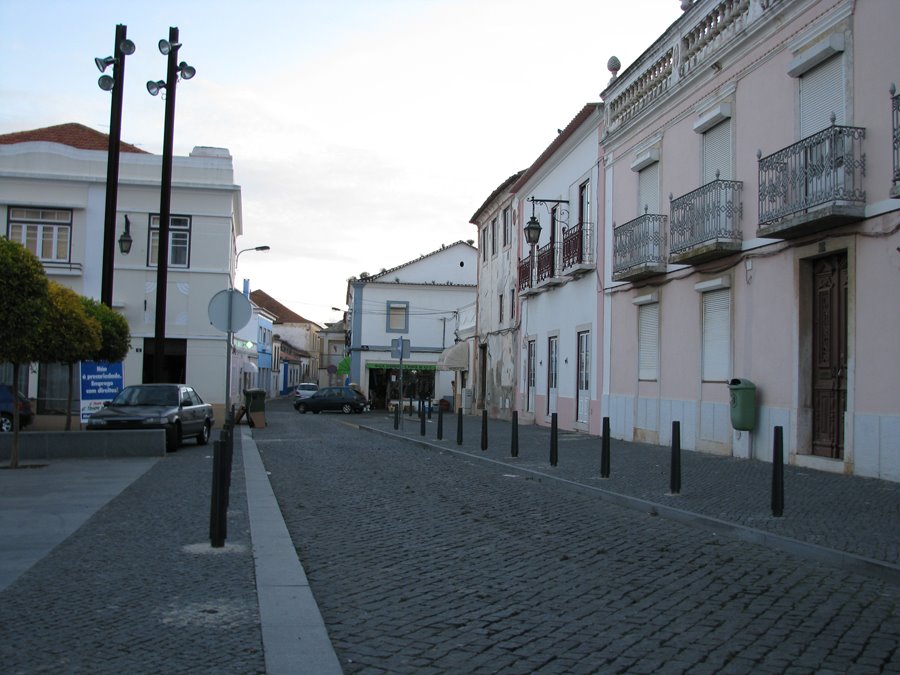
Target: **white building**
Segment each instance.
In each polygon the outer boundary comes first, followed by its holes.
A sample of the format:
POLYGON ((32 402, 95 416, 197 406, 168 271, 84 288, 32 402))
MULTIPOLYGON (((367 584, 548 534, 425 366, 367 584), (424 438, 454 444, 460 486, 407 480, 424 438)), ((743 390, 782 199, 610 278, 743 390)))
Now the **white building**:
MULTIPOLYGON (((4 235, 25 245, 41 259, 48 277, 87 297, 100 298, 108 136, 78 124, 68 124, 0 136, 0 215, 4 235)), ((173 166, 165 335, 166 379, 191 383, 206 401, 222 405, 225 399, 226 336, 210 324, 207 307, 214 294, 230 287, 236 238, 242 234, 240 186, 234 184, 232 159, 227 149, 196 147, 188 157, 174 157, 173 166)), ((125 384, 140 383, 151 372, 154 337, 157 275, 156 264, 160 199, 161 158, 124 143, 121 147, 116 222, 117 234, 128 228, 134 244, 127 255, 116 249, 113 282, 113 306, 126 317, 131 331, 131 349, 123 364, 125 384)), ((54 364, 42 364, 29 383, 29 395, 37 400, 39 413, 59 410, 59 395, 65 377, 54 364)))
POLYGON ((410 353, 403 363, 404 397, 432 397, 436 399, 453 396, 457 377, 451 372, 437 370, 441 354, 461 339, 461 313, 475 306, 477 277, 477 250, 469 243, 460 241, 399 266, 365 278, 351 278, 348 283, 347 301, 349 309, 350 341, 350 379, 361 386, 376 408, 385 406, 400 395, 400 360, 392 357, 392 340, 403 339, 410 341, 410 353))

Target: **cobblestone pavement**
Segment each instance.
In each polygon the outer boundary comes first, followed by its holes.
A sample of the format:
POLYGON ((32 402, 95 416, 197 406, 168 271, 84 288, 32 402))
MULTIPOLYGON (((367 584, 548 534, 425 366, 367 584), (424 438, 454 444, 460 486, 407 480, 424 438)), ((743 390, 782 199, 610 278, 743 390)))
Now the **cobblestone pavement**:
POLYGON ((235 450, 227 546, 211 550, 208 539, 212 446, 199 447, 189 443, 154 466, 102 508, 72 535, 0 593, 0 673, 261 673, 265 670, 240 451, 235 450))
MULTIPOLYGON (((347 423, 375 424, 381 415, 299 415, 276 402, 268 412, 269 427, 253 432, 283 513, 345 673, 494 673, 681 672, 704 673, 900 672, 900 585, 852 573, 621 506, 507 465, 362 431, 347 423)), ((568 455, 560 443, 560 467, 568 455)))

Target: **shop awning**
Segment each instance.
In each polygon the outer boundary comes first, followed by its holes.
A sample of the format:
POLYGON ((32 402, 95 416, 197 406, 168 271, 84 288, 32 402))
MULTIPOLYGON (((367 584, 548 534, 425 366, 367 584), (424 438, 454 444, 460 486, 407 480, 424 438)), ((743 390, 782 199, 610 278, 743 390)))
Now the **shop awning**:
MULTIPOLYGON (((380 362, 366 362, 366 369, 399 369, 400 365, 399 361, 390 363, 380 362)), ((429 364, 420 364, 403 362, 403 370, 435 370, 437 366, 433 363, 429 364)))
POLYGON ((337 374, 350 374, 350 357, 344 357, 337 365, 337 374))
POLYGON ((461 341, 446 349, 442 352, 438 361, 438 368, 444 370, 467 370, 469 366, 469 345, 468 341, 461 341))

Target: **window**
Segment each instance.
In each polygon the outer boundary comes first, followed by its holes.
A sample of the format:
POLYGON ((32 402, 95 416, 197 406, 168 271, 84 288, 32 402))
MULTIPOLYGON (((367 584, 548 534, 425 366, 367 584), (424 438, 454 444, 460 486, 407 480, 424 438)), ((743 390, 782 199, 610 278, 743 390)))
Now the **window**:
POLYGON ((726 288, 702 293, 702 381, 727 381, 730 375, 730 289, 726 288))
POLYGON ((499 301, 498 320, 501 325, 504 320, 504 294, 500 292, 499 297, 499 301))
POLYGON ((72 211, 60 209, 28 208, 10 207, 8 219, 8 239, 21 244, 40 260, 46 262, 69 262, 72 219, 72 211))
POLYGON ((392 333, 404 333, 408 332, 409 316, 409 302, 387 301, 387 314, 386 331, 392 333))
POLYGON ((638 320, 639 343, 638 348, 638 380, 645 380, 654 381, 658 379, 659 363, 659 303, 639 305, 638 320))
POLYGON ((702 134, 703 174, 702 178, 703 184, 710 183, 718 178, 722 180, 730 180, 732 175, 731 120, 727 119, 702 134))
POLYGON ((800 95, 800 137, 805 138, 832 125, 831 114, 835 115, 837 125, 845 125, 845 93, 843 59, 840 55, 831 58, 801 75, 799 87, 800 95))
POLYGON ((639 195, 638 212, 640 216, 646 213, 654 214, 659 212, 659 163, 655 162, 640 170, 638 174, 639 187, 639 195))
POLYGON ((497 218, 493 218, 490 224, 491 250, 491 255, 496 255, 497 251, 497 229, 498 223, 497 218))
POLYGON ((510 298, 509 309, 510 319, 513 320, 515 319, 515 289, 510 289, 510 298))
POLYGON ((502 210, 502 243, 504 247, 510 245, 511 241, 511 208, 508 206, 502 210))
POLYGON ((584 224, 590 221, 590 181, 586 181, 579 186, 578 222, 578 224, 584 224))
MULTIPOLYGON (((190 253, 191 219, 187 216, 170 216, 169 229, 168 267, 190 267, 190 253)), ((148 257, 148 266, 156 266, 158 259, 159 233, 159 215, 152 215, 150 222, 148 257)))
POLYGON ((481 231, 481 240, 482 260, 484 263, 487 259, 487 225, 481 231))
POLYGON ((558 389, 558 336, 552 336, 548 338, 548 389, 558 389))
POLYGON ((582 423, 588 423, 590 403, 590 375, 591 363, 590 340, 590 331, 580 331, 577 335, 577 389, 576 412, 576 421, 582 423))

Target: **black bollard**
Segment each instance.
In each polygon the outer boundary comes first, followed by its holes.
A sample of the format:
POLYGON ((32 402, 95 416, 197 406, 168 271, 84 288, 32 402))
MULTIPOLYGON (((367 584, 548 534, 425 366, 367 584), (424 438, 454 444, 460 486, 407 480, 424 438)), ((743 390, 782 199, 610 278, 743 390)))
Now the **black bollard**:
POLYGON ((551 426, 550 449, 550 464, 552 467, 556 467, 558 463, 558 424, 557 413, 551 413, 551 426))
POLYGON ((413 411, 413 400, 412 396, 410 396, 409 401, 409 411, 408 416, 412 417, 413 411))
POLYGON ((420 435, 425 437, 426 433, 426 418, 424 408, 420 410, 420 435))
POLYGON ((442 440, 443 436, 443 408, 439 407, 438 411, 437 434, 437 440, 442 440))
POLYGON ((457 424, 457 445, 462 445, 463 441, 463 409, 459 407, 458 411, 457 424))
POLYGON ((220 529, 220 520, 218 512, 220 502, 221 484, 221 473, 220 466, 222 459, 222 441, 214 441, 214 448, 212 474, 212 490, 210 506, 210 515, 209 534, 212 548, 222 548, 224 544, 224 538, 221 534, 220 529))
POLYGON ((427 417, 429 421, 432 419, 432 412, 433 404, 432 399, 429 399, 427 409, 427 417))
POLYGON ((774 426, 773 453, 772 495, 771 502, 772 515, 775 517, 782 517, 784 505, 784 484, 783 461, 783 428, 780 426, 774 426))
POLYGON ((488 415, 487 410, 483 410, 482 413, 481 443, 481 450, 484 451, 488 449, 488 430, 487 432, 488 415))
POLYGON ((394 411, 394 424, 393 426, 394 430, 398 430, 400 422, 400 409, 403 401, 399 401, 394 411))
POLYGON ((610 421, 608 417, 604 417, 602 421, 601 457, 601 478, 609 478, 610 474, 610 421))
POLYGON ((680 435, 680 421, 672 421, 672 440, 671 453, 670 476, 670 494, 675 495, 680 494, 681 484, 681 458, 680 435))
POLYGON ((511 442, 511 449, 510 447, 511 457, 517 458, 519 451, 518 442, 518 412, 514 410, 512 413, 511 442))

